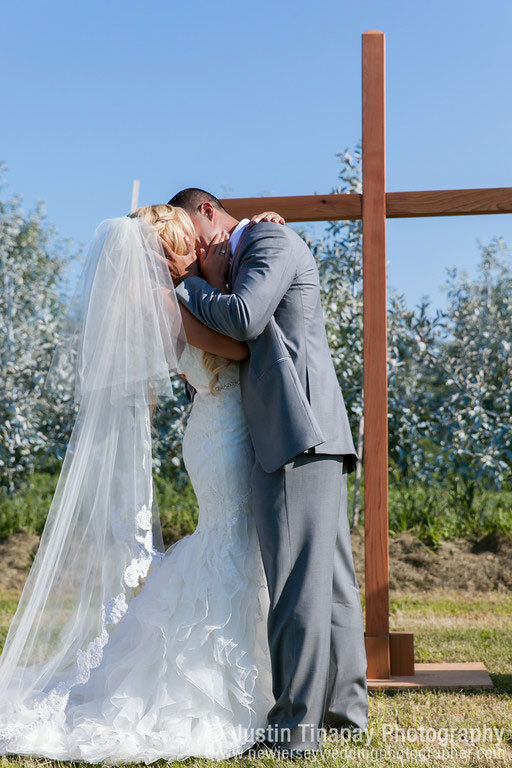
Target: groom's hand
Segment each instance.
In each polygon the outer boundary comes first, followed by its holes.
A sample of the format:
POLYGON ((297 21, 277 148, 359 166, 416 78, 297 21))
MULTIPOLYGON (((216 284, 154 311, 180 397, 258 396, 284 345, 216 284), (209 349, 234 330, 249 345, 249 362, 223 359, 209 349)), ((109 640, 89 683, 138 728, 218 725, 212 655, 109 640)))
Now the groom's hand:
POLYGON ((225 229, 214 236, 209 245, 207 250, 201 248, 198 255, 202 273, 207 282, 214 287, 226 293, 226 284, 228 275, 230 252, 229 234, 225 229))
POLYGON ((193 243, 188 236, 184 235, 187 248, 187 253, 183 255, 175 253, 167 243, 161 237, 160 239, 173 282, 175 286, 187 277, 198 274, 198 262, 193 243))

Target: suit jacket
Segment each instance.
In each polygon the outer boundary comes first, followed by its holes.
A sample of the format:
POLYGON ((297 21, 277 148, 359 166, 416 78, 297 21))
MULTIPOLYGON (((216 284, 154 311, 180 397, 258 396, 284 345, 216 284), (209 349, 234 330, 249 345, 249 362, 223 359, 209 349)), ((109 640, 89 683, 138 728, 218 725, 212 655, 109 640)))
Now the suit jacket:
POLYGON ((328 345, 321 303, 318 270, 312 253, 303 240, 289 227, 269 222, 261 222, 243 233, 232 260, 229 272, 229 293, 220 292, 198 276, 188 277, 176 287, 177 296, 197 318, 215 330, 248 343, 251 355, 240 363, 242 401, 257 459, 265 471, 272 472, 297 455, 307 451, 342 455, 348 472, 353 471, 359 458, 355 449, 345 406, 328 345))

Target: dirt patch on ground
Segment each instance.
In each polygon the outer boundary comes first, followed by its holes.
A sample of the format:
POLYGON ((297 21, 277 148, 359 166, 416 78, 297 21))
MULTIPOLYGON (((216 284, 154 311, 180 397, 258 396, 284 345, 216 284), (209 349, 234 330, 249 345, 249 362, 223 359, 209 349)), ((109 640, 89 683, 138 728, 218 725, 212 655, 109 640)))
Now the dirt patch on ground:
MULTIPOLYGON (((512 542, 505 537, 497 535, 486 535, 473 540, 457 539, 441 543, 437 551, 432 551, 410 533, 404 533, 389 540, 390 589, 412 591, 435 588, 459 589, 473 591, 512 590, 512 542)), ((0 541, 0 590, 21 590, 24 584, 39 543, 39 535, 23 533, 16 533, 0 541)), ((362 591, 364 587, 364 529, 358 528, 350 533, 357 577, 362 591)))
MULTIPOLYGON (((512 540, 498 534, 483 535, 471 540, 464 538, 441 542, 437 551, 433 551, 411 534, 404 533, 389 539, 389 555, 390 589, 405 591, 413 591, 434 588, 456 589, 481 592, 492 590, 512 590, 512 540)), ((361 591, 364 587, 364 530, 359 528, 351 532, 352 545, 356 572, 361 591)))
POLYGON ((39 544, 40 539, 39 535, 20 532, 0 540, 0 591, 11 590, 21 590, 24 584, 32 563, 39 544))

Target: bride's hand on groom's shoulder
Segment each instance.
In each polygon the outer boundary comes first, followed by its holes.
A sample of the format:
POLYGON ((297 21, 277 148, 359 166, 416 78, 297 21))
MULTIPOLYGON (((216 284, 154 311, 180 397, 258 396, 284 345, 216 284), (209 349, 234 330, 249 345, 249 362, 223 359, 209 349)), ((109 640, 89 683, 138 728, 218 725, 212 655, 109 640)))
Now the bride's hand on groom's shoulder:
POLYGON ((187 253, 183 255, 175 253, 169 245, 160 236, 160 241, 167 261, 173 282, 175 286, 188 276, 198 275, 198 262, 194 244, 187 235, 185 237, 187 248, 187 253))
POLYGON ((251 228, 256 224, 262 221, 278 223, 278 224, 285 225, 285 219, 279 214, 273 211, 265 211, 265 212, 255 215, 252 217, 247 226, 247 230, 251 228))

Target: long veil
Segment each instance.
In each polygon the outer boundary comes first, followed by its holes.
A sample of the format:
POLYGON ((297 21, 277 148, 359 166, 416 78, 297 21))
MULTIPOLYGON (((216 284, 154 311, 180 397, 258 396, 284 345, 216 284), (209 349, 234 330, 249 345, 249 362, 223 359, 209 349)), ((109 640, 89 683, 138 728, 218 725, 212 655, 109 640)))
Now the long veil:
POLYGON ((73 375, 75 402, 79 407, 37 553, 27 579, 0 658, 0 751, 8 750, 13 741, 63 710, 73 687, 88 681, 91 669, 99 665, 112 626, 122 618, 139 585, 163 554, 160 522, 153 496, 150 407, 158 398, 174 396, 170 374, 179 371, 179 359, 186 341, 175 291, 155 229, 143 219, 124 217, 103 220, 94 234, 45 384, 52 387, 73 375))

